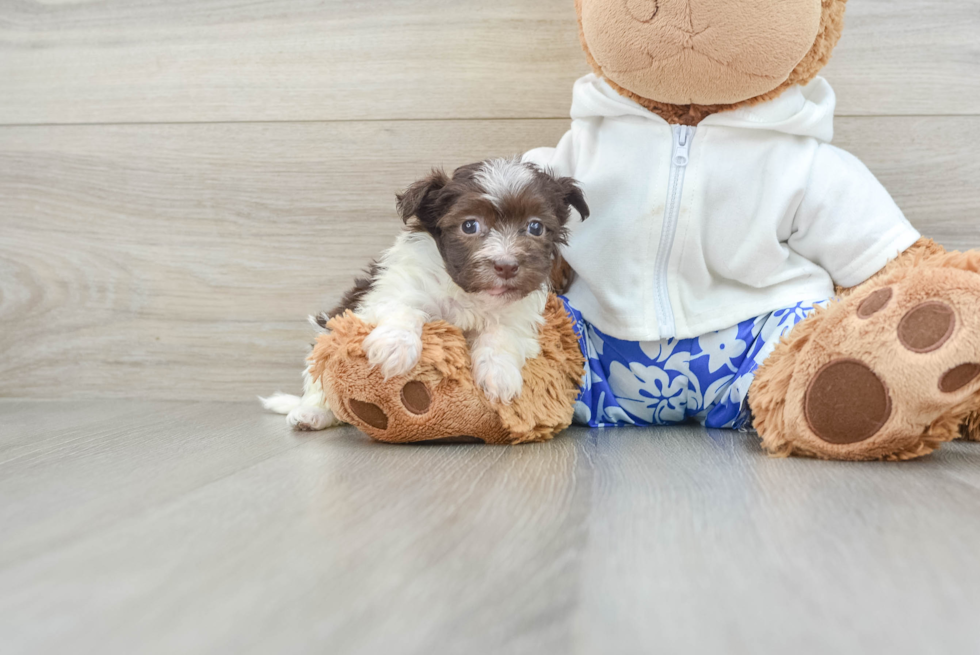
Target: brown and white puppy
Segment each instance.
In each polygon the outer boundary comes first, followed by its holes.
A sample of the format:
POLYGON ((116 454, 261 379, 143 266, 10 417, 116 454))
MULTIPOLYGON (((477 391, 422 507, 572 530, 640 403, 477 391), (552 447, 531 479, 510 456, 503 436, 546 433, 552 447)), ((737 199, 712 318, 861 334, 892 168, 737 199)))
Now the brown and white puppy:
MULTIPOLYGON (((584 219, 590 213, 581 190, 572 178, 556 178, 536 166, 513 159, 495 159, 458 168, 451 177, 438 169, 398 196, 398 209, 407 229, 370 269, 368 279, 359 280, 336 309, 315 319, 321 327, 331 317, 350 309, 366 322, 377 325, 363 343, 370 363, 380 367, 386 378, 406 374, 416 365, 421 353, 421 334, 424 323, 442 319, 464 330, 470 345, 474 378, 490 399, 507 403, 521 393, 523 363, 539 354, 538 334, 552 275, 559 270, 560 248, 566 241, 572 207, 584 219)), ((322 429, 338 422, 324 401, 320 385, 307 374, 304 398, 279 394, 263 401, 267 408, 287 414, 289 423, 299 429, 322 429)))

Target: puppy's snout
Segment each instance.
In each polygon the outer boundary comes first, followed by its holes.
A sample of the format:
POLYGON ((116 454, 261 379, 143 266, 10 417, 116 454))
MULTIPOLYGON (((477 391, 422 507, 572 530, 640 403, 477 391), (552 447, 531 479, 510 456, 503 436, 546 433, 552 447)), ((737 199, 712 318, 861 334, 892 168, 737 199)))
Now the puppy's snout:
POLYGON ((516 261, 512 260, 496 260, 494 263, 494 269, 496 274, 501 278, 507 280, 514 278, 517 275, 519 267, 516 261))

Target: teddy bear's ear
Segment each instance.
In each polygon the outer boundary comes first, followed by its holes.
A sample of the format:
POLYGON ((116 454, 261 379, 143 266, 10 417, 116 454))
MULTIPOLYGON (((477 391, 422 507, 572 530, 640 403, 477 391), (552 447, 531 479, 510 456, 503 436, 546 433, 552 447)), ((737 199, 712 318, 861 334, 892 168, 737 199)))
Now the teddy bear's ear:
POLYGON ((415 216, 424 227, 434 227, 440 216, 441 207, 446 203, 440 202, 440 194, 446 186, 451 181, 448 175, 441 169, 433 169, 429 175, 413 184, 403 193, 397 195, 397 208, 403 222, 407 222, 415 216))
POLYGON ((583 220, 587 219, 590 214, 590 210, 585 198, 584 193, 575 179, 568 177, 563 177, 556 180, 562 191, 562 200, 566 207, 572 207, 578 212, 583 220))

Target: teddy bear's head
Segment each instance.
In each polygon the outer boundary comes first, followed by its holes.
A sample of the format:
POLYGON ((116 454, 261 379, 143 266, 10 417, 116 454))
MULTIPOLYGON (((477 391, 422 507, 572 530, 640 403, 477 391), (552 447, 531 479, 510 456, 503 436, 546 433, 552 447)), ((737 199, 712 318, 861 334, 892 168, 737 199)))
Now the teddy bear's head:
POLYGON ((841 34, 846 0, 576 0, 582 43, 593 69, 619 92, 674 123, 695 124, 710 114, 772 99, 790 86, 809 82, 827 62, 841 34))

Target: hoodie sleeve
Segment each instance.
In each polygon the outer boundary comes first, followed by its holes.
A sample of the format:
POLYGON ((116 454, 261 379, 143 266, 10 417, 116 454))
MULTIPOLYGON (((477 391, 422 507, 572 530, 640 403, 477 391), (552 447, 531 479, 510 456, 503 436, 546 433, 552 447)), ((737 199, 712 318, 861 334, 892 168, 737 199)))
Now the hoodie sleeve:
POLYGON ((883 186, 860 160, 845 151, 827 144, 821 144, 816 153, 807 187, 796 217, 788 244, 790 248, 827 270, 835 283, 843 287, 852 287, 868 279, 915 242, 921 235, 908 221, 883 186))
POLYGON ((565 176, 574 177, 576 152, 574 131, 574 125, 562 138, 556 147, 543 147, 531 150, 523 155, 523 161, 533 163, 542 168, 550 171, 560 177, 565 176))

